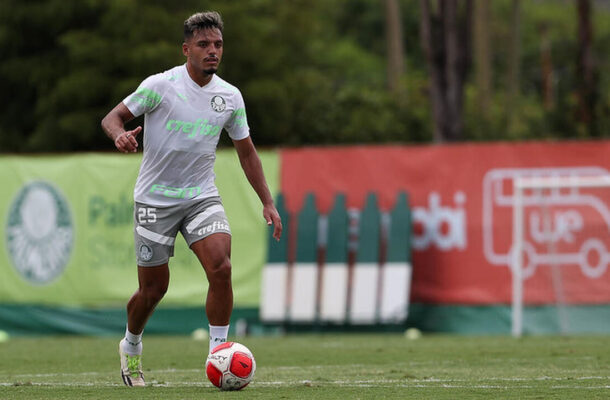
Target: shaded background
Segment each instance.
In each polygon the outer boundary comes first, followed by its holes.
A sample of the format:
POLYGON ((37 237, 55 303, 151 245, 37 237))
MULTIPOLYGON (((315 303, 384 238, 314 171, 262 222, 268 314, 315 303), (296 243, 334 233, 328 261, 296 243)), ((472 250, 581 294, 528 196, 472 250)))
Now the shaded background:
POLYGON ((494 140, 514 140, 538 138, 594 138, 610 136, 610 2, 585 0, 496 0, 492 1, 338 0, 167 1, 113 0, 4 0, 0 5, 0 89, 5 101, 0 113, 0 153, 55 152, 114 150, 113 146, 98 126, 103 115, 137 87, 145 77, 185 62, 181 50, 183 20, 197 10, 218 9, 225 19, 225 52, 219 75, 242 89, 255 142, 259 145, 274 146, 317 144, 494 140))

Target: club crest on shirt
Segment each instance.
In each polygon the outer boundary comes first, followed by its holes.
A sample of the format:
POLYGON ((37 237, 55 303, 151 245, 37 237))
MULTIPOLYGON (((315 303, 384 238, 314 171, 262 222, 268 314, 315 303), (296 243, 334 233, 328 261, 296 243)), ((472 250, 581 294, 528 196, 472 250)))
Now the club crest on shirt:
POLYGON ((211 98, 211 106, 213 110, 217 112, 221 112, 225 110, 226 106, 226 103, 223 97, 217 95, 211 98))

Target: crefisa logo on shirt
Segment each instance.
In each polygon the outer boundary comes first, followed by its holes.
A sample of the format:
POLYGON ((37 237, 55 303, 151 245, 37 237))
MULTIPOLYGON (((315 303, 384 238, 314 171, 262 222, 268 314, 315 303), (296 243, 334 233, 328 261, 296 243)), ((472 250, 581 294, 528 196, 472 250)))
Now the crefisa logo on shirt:
POLYGON ((220 96, 217 95, 211 98, 211 106, 213 110, 217 112, 221 112, 225 110, 226 106, 226 103, 224 99, 220 96))
POLYGON ((49 183, 42 181, 36 181, 25 185, 15 197, 9 212, 6 230, 6 244, 14 267, 23 278, 32 284, 47 284, 62 274, 69 260, 73 245, 73 226, 69 204, 60 191, 49 183))

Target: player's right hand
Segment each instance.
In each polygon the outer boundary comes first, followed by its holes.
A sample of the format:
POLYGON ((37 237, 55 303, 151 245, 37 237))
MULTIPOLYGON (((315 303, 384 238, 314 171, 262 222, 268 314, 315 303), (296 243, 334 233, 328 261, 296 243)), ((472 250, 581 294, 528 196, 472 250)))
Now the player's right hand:
POLYGON ((119 135, 115 140, 115 145, 118 150, 124 153, 137 152, 138 143, 136 137, 141 131, 143 127, 139 126, 133 130, 126 131, 119 135))

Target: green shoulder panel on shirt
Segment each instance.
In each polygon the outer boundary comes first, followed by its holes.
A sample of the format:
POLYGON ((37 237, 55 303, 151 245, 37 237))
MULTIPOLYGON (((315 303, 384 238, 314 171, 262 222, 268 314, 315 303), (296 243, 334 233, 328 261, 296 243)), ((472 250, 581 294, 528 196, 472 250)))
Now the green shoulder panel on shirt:
POLYGON ((153 108, 157 106, 162 100, 162 96, 154 91, 150 89, 146 88, 140 88, 135 92, 136 101, 148 107, 153 108))

